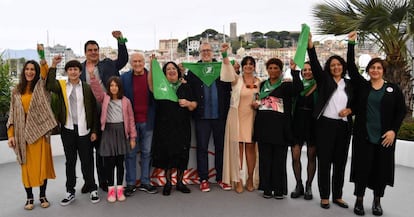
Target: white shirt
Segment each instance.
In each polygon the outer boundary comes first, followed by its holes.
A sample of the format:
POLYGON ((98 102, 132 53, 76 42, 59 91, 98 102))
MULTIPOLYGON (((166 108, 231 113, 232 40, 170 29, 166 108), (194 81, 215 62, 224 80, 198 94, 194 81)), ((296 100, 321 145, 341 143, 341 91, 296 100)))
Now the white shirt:
POLYGON ((339 120, 340 119, 347 121, 347 117, 341 117, 339 116, 339 112, 347 107, 348 96, 347 95, 345 91, 345 83, 344 79, 342 79, 337 83, 338 87, 333 93, 323 113, 323 116, 328 118, 335 119, 339 120))
POLYGON ((69 98, 73 88, 75 88, 77 100, 77 108, 78 128, 78 132, 79 136, 85 136, 89 134, 90 130, 91 129, 87 129, 86 114, 85 109, 83 92, 82 83, 80 80, 79 83, 75 85, 71 84, 68 79, 66 83, 66 92, 68 105, 67 110, 68 108, 68 116, 66 121, 65 128, 69 129, 74 130, 74 125, 72 119, 72 112, 69 105, 70 101, 69 98))

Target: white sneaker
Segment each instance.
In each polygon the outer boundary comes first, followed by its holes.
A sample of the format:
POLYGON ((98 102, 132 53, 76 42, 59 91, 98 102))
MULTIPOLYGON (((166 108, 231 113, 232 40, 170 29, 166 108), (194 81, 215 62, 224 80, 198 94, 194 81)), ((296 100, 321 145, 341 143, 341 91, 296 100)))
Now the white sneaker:
POLYGON ((90 199, 93 204, 94 202, 94 204, 99 202, 100 200, 100 198, 99 198, 97 190, 95 190, 91 192, 90 195, 90 199))
POLYGON ((65 198, 61 200, 60 204, 63 206, 69 205, 69 204, 75 200, 75 195, 76 194, 72 193, 67 192, 65 198))

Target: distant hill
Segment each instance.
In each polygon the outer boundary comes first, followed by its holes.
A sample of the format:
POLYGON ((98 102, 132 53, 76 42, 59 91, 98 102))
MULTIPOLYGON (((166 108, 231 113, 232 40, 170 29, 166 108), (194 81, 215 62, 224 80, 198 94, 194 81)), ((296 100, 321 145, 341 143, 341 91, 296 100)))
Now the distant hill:
POLYGON ((3 59, 15 59, 24 58, 27 60, 39 60, 37 52, 35 49, 29 49, 19 50, 7 49, 3 51, 3 59))

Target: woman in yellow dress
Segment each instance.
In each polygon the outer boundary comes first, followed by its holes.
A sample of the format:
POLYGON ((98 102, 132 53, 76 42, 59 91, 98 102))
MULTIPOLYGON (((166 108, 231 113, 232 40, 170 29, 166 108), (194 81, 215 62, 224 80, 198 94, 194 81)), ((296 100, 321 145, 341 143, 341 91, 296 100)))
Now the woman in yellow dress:
POLYGON ((40 206, 46 209, 50 205, 46 197, 46 193, 47 179, 55 179, 55 174, 50 143, 50 132, 57 124, 50 106, 50 95, 45 89, 45 80, 48 69, 47 63, 43 60, 41 66, 33 60, 29 60, 25 64, 21 74, 19 84, 13 89, 10 105, 10 112, 7 125, 8 129, 8 146, 13 149, 17 157, 17 162, 21 165, 22 181, 26 191, 27 199, 24 209, 31 210, 34 208, 34 199, 32 189, 34 187, 40 187, 40 206))

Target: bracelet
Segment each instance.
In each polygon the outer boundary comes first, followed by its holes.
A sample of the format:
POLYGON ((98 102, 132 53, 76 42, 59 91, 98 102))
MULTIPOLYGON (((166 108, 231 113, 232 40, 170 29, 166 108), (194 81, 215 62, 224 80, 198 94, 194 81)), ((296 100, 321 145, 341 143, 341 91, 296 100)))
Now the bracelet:
POLYGON ((118 42, 122 44, 126 43, 127 42, 128 42, 127 38, 121 37, 119 39, 118 37, 118 42))
POLYGON ((221 54, 223 58, 229 57, 228 56, 227 52, 222 52, 221 54))

